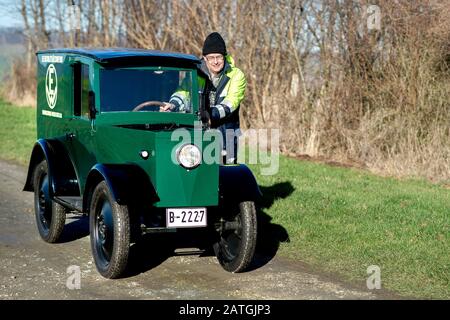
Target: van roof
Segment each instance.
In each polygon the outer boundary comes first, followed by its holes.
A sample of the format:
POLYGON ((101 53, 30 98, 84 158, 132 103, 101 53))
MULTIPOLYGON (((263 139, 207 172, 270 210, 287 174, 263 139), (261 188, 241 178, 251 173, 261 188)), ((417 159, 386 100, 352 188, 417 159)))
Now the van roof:
POLYGON ((144 61, 149 59, 166 60, 175 60, 181 62, 197 64, 200 63, 200 59, 193 55, 173 52, 169 52, 153 50, 126 48, 58 48, 38 51, 36 54, 56 54, 60 53, 82 55, 93 59, 100 63, 127 61, 144 61))

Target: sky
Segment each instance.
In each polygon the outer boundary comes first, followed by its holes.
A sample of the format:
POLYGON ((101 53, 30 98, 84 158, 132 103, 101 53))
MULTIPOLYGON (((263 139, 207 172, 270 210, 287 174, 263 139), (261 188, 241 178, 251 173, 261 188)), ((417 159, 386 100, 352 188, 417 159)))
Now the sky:
POLYGON ((0 0, 0 27, 14 27, 21 26, 22 22, 20 14, 17 9, 16 9, 20 2, 13 0, 0 0))

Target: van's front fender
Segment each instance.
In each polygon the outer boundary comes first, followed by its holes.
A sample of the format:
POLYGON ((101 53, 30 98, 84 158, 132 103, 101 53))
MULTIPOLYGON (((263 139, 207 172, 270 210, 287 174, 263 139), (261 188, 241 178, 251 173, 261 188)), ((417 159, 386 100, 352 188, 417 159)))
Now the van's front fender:
POLYGON ((220 201, 223 205, 231 201, 237 203, 245 201, 258 201, 262 196, 261 192, 254 176, 250 169, 245 164, 239 164, 237 165, 221 165, 219 168, 219 189, 220 201))
POLYGON ((111 192, 114 199, 121 205, 125 205, 133 203, 144 205, 150 205, 159 200, 154 187, 147 174, 142 168, 135 164, 97 164, 92 167, 87 178, 83 196, 83 212, 87 212, 89 208, 90 197, 97 184, 102 181, 106 182, 111 192))
POLYGON ((79 190, 78 181, 72 161, 66 149, 61 142, 55 139, 39 139, 34 145, 30 159, 26 181, 23 191, 34 191, 33 176, 35 168, 41 161, 46 160, 48 169, 48 176, 50 188, 50 196, 58 195, 59 196, 75 196, 79 195, 79 190))

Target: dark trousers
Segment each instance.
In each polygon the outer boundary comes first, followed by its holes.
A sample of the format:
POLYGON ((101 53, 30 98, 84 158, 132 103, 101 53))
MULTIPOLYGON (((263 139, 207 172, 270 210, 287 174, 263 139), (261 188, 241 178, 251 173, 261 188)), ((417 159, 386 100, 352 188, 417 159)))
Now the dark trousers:
POLYGON ((237 164, 238 148, 238 141, 240 134, 240 130, 239 123, 226 123, 216 128, 222 133, 223 143, 222 150, 226 152, 222 152, 223 158, 223 164, 237 164))

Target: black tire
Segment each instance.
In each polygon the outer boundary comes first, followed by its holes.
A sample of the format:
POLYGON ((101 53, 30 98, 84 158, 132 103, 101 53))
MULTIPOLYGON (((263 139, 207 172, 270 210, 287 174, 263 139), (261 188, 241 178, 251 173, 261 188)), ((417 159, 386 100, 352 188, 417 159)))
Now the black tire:
POLYGON ((97 270, 104 277, 110 279, 117 278, 121 276, 127 267, 130 244, 130 221, 127 206, 120 205, 115 201, 107 184, 105 181, 101 181, 94 190, 91 198, 90 211, 90 233, 91 247, 97 270))
POLYGON ((245 202, 241 202, 236 210, 239 212, 224 217, 225 223, 231 226, 234 224, 235 228, 227 228, 219 232, 217 241, 213 246, 216 257, 224 269, 229 272, 236 273, 246 271, 252 261, 254 256, 257 238, 257 226, 256 211, 254 202, 249 201, 245 202))
POLYGON ((43 240, 49 243, 54 243, 59 240, 65 224, 66 214, 66 209, 61 205, 52 200, 51 200, 49 192, 48 166, 46 160, 44 160, 35 167, 33 175, 34 194, 35 212, 35 216, 38 230, 40 235, 43 240))

